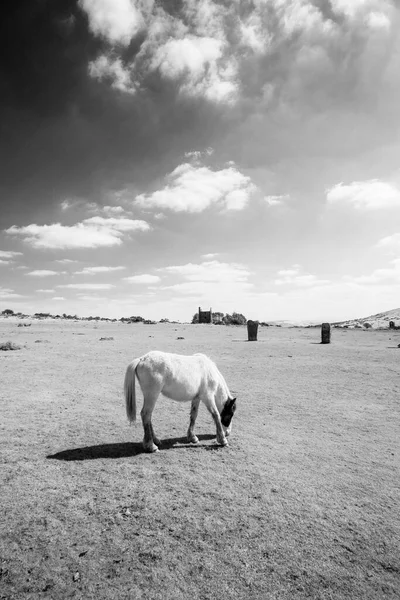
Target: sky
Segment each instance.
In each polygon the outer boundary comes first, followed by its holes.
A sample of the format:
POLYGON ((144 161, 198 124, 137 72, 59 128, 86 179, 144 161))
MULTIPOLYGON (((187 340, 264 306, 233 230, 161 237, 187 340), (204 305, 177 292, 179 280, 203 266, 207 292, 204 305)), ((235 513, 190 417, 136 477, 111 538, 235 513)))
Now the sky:
POLYGON ((152 319, 190 320, 199 307, 225 313, 240 312, 251 320, 340 321, 400 307, 400 3, 390 0, 64 0, 13 0, 2 13, 0 31, 0 310, 118 318, 138 315, 152 319))

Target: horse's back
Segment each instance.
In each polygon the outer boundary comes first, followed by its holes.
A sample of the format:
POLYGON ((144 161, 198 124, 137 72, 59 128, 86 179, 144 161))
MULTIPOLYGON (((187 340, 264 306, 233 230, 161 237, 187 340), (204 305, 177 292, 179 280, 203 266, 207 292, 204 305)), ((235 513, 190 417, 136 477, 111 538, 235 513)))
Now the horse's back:
POLYGON ((169 353, 158 351, 151 351, 140 358, 137 368, 137 375, 143 391, 148 387, 155 387, 166 396, 179 401, 186 401, 198 395, 205 394, 215 388, 218 370, 212 361, 205 354, 197 354, 190 356, 169 353))

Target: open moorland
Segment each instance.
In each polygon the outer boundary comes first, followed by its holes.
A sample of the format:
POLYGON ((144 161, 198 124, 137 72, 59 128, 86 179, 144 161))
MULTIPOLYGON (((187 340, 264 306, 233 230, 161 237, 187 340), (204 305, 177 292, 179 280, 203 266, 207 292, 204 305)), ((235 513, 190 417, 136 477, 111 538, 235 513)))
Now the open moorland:
POLYGON ((258 342, 247 342, 246 328, 205 325, 142 324, 128 325, 118 322, 32 321, 30 327, 18 327, 16 320, 0 320, 0 343, 10 341, 22 348, 0 352, 1 535, 0 599, 102 599, 140 600, 309 599, 362 600, 400 597, 400 348, 400 331, 332 330, 332 344, 320 345, 320 329, 260 328, 258 342), (142 425, 128 426, 121 389, 127 362, 152 349, 189 354, 202 351, 215 360, 239 402, 228 449, 215 445, 215 428, 209 414, 201 406, 196 431, 200 439, 199 446, 187 446, 183 437, 187 430, 190 406, 160 398, 154 413, 154 427, 164 446, 157 454, 142 453, 142 425))

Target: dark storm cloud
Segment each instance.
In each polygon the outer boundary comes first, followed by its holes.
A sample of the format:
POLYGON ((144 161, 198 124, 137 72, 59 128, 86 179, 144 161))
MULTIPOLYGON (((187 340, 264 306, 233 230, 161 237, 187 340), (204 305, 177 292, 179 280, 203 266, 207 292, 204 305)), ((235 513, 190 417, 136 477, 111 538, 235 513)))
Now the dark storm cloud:
MULTIPOLYGON (((206 143, 215 126, 218 111, 210 111, 201 100, 176 102, 177 93, 174 85, 161 85, 156 75, 149 81, 147 89, 134 97, 116 92, 105 83, 89 78, 87 64, 105 49, 104 41, 89 34, 87 18, 75 1, 34 0, 10 3, 3 15, 0 27, 1 50, 0 117, 1 127, 0 144, 3 172, 0 191, 1 204, 8 210, 2 213, 0 227, 24 221, 34 215, 36 220, 48 221, 54 208, 66 197, 82 197, 96 201, 104 189, 120 189, 124 182, 135 183, 139 189, 144 188, 149 180, 172 169, 186 150, 194 133, 199 147, 206 143)), ((127 61, 139 50, 139 44, 137 40, 124 50, 127 61)))

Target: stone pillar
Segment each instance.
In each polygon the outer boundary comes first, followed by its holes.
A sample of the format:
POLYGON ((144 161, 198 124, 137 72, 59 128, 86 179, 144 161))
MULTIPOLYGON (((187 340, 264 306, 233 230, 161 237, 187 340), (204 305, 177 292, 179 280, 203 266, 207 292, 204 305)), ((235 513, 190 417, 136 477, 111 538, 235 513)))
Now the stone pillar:
POLYGON ((329 323, 323 323, 321 327, 321 344, 329 344, 331 340, 331 328, 329 323))
POLYGON ((257 335, 259 322, 257 321, 248 320, 247 323, 248 341, 257 341, 257 335))

